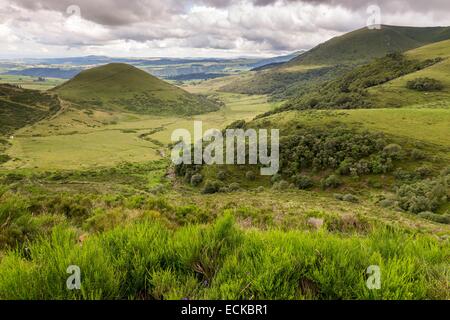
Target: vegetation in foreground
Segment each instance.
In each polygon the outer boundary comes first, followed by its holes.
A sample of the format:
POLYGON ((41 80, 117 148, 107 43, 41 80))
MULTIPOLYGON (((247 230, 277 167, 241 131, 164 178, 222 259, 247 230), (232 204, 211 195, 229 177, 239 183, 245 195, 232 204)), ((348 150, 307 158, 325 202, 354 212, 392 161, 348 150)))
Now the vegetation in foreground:
MULTIPOLYGON (((448 240, 441 240, 431 236, 381 225, 365 229, 363 222, 328 220, 318 228, 310 226, 310 230, 246 229, 236 224, 236 217, 242 214, 243 209, 227 210, 214 223, 202 224, 203 219, 212 219, 196 206, 173 207, 161 200, 149 198, 140 203, 129 202, 128 206, 136 211, 132 220, 122 219, 123 211, 111 209, 97 212, 86 220, 85 227, 92 232, 85 235, 63 220, 46 235, 38 237, 33 241, 29 240, 5 253, 0 264, 0 298, 5 299, 448 299, 448 240), (70 265, 80 266, 82 274, 82 287, 80 291, 71 291, 66 289, 67 269, 70 265), (366 268, 371 265, 379 265, 382 271, 382 286, 380 290, 368 290, 366 268), (173 224, 166 218, 172 214, 192 218, 198 222, 179 226, 173 224)), ((40 222, 56 221, 56 217, 44 215, 40 222)))

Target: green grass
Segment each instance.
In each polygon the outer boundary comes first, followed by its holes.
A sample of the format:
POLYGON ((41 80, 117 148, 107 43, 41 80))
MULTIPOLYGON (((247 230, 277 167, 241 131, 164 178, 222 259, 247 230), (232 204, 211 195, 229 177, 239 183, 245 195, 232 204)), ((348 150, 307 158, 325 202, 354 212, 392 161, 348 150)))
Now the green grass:
POLYGON ((323 231, 313 233, 297 231, 284 232, 275 230, 263 231, 239 229, 229 213, 213 224, 181 227, 174 231, 152 218, 100 234, 90 236, 80 245, 73 230, 61 227, 54 230, 50 237, 43 238, 29 245, 25 256, 21 250, 7 252, 0 262, 0 298, 6 299, 253 299, 447 299, 446 280, 448 273, 446 249, 449 245, 425 235, 411 234, 383 227, 365 236, 343 236, 323 231), (79 265, 82 275, 81 290, 70 291, 66 289, 67 269, 69 265, 79 265), (381 290, 369 290, 366 286, 366 268, 371 265, 378 265, 381 270, 381 290))
POLYGON ((327 124, 338 121, 365 128, 384 132, 391 135, 412 139, 448 148, 450 147, 450 138, 448 124, 450 121, 450 109, 426 108, 402 108, 400 109, 362 109, 331 111, 315 111, 305 112, 291 111, 269 117, 274 119, 281 125, 294 121, 301 123, 316 124, 327 124))
POLYGON ((113 166, 123 161, 138 162, 160 159, 170 154, 166 147, 170 142, 172 131, 178 128, 184 128, 193 131, 193 120, 203 120, 204 131, 210 128, 219 128, 234 121, 241 119, 251 120, 256 115, 271 110, 278 105, 267 102, 266 96, 250 96, 235 94, 216 93, 216 97, 224 102, 224 107, 219 111, 204 114, 188 118, 184 118, 172 116, 163 117, 92 110, 88 112, 71 108, 66 109, 55 117, 38 123, 17 132, 7 153, 14 160, 5 164, 4 168, 72 169, 105 166, 113 166), (160 128, 149 136, 147 140, 140 138, 142 134, 152 132, 156 128, 160 128))
POLYGON ((27 89, 37 90, 44 91, 49 90, 63 83, 65 81, 61 79, 51 78, 46 78, 45 81, 37 81, 37 77, 24 76, 10 75, 0 75, 0 83, 7 83, 21 86, 22 88, 27 89))

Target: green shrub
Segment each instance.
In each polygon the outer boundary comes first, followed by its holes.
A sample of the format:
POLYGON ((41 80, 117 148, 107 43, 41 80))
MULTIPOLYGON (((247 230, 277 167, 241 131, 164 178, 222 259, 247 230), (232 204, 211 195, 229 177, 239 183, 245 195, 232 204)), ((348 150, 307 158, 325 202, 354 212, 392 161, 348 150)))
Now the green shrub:
POLYGON ((222 186, 222 184, 218 181, 212 180, 208 180, 207 182, 206 180, 204 187, 202 191, 203 194, 213 194, 219 192, 219 190, 222 186))
POLYGON ((337 175, 331 175, 321 181, 323 182, 321 183, 323 188, 336 188, 342 185, 342 182, 337 175))
POLYGON ((290 186, 289 182, 288 182, 284 180, 280 180, 280 181, 275 183, 272 185, 272 189, 280 191, 287 190, 288 190, 290 186))
POLYGON ((254 172, 252 171, 247 171, 245 175, 247 180, 254 181, 256 178, 256 176, 254 172))
POLYGON ((416 214, 421 212, 428 211, 434 212, 439 209, 440 206, 447 203, 448 191, 448 184, 445 178, 439 177, 440 178, 424 180, 411 184, 402 185, 397 191, 396 195, 399 205, 402 209, 416 214))
POLYGON ((412 159, 417 161, 418 160, 422 160, 426 158, 426 155, 422 150, 414 148, 414 149, 411 150, 410 155, 412 159))
POLYGON ((303 175, 298 175, 294 178, 295 184, 299 189, 309 189, 313 187, 314 186, 314 182, 310 177, 303 175))
POLYGON ((203 178, 204 177, 200 174, 196 174, 192 175, 192 176, 190 180, 191 185, 195 187, 196 186, 198 186, 201 182, 202 184, 203 178))
POLYGON ((13 247, 21 244, 28 240, 32 240, 39 233, 39 229, 29 210, 30 204, 25 199, 18 196, 10 195, 4 200, 0 202, 0 248, 7 246, 13 247))
POLYGON ((438 80, 430 78, 418 78, 407 82, 407 88, 410 89, 420 91, 439 91, 443 89, 443 84, 438 80))
POLYGON ((383 152, 385 153, 389 156, 396 159, 400 158, 402 151, 402 147, 397 144, 390 144, 383 148, 383 152))
POLYGON ((232 191, 238 191, 240 189, 240 185, 238 183, 234 182, 235 183, 231 183, 229 186, 229 190, 232 191))
POLYGON ((448 214, 444 214, 442 215, 431 212, 422 212, 418 214, 418 216, 424 219, 430 220, 439 223, 446 224, 450 224, 450 215, 448 214))
POLYGON ((342 200, 348 202, 357 203, 359 202, 359 198, 351 194, 347 194, 343 196, 342 200))
POLYGON ((227 175, 225 171, 219 171, 217 174, 217 179, 221 181, 224 181, 226 179, 227 175))

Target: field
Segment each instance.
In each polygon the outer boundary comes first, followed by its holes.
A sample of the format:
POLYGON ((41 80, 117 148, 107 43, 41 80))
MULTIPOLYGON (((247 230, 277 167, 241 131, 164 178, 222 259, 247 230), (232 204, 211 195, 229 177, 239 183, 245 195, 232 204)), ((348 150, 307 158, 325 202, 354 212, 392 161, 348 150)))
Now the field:
POLYGON ((34 77, 25 76, 7 75, 0 75, 0 83, 16 84, 26 89, 40 90, 45 91, 43 90, 48 90, 58 85, 62 84, 65 80, 53 78, 46 78, 45 81, 38 81, 38 78, 34 77))
POLYGON ((183 128, 193 131, 193 120, 203 121, 204 130, 211 128, 221 128, 227 124, 240 119, 250 120, 256 115, 273 109, 276 105, 268 102, 266 96, 248 96, 236 94, 219 93, 218 97, 225 103, 225 107, 218 111, 188 118, 164 117, 96 111, 90 114, 74 109, 67 110, 54 119, 46 120, 17 132, 7 153, 13 160, 6 164, 4 168, 69 169, 84 168, 100 166, 110 166, 124 161, 139 162, 159 159, 169 153, 166 149, 173 131, 178 128, 183 128), (139 136, 153 131, 149 139, 145 140, 139 136))

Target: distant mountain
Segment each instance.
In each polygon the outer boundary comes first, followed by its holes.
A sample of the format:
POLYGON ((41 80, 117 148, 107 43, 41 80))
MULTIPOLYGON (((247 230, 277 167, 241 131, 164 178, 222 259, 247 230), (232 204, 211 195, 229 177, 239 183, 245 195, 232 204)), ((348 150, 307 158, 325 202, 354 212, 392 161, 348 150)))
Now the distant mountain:
POLYGON ((120 63, 114 63, 83 71, 71 80, 52 90, 59 96, 81 107, 95 108, 152 114, 162 114, 192 115, 216 110, 220 107, 215 103, 203 97, 194 95, 159 79, 133 66, 120 63))
POLYGON ((252 67, 251 71, 256 71, 268 69, 272 67, 276 66, 289 61, 295 58, 296 58, 305 52, 305 50, 301 50, 288 55, 274 57, 261 60, 256 63, 251 65, 252 67))
POLYGON ((380 30, 376 29, 363 28, 332 39, 299 56, 288 63, 291 66, 302 64, 315 65, 333 65, 351 62, 352 63, 369 60, 377 57, 381 57, 393 52, 403 52, 432 43, 450 39, 450 27, 412 27, 392 26, 382 25, 380 30))
POLYGON ((82 71, 83 69, 76 68, 74 69, 49 68, 27 68, 22 70, 13 70, 3 73, 7 75, 18 75, 23 76, 40 77, 51 78, 70 79, 72 78, 82 71))

